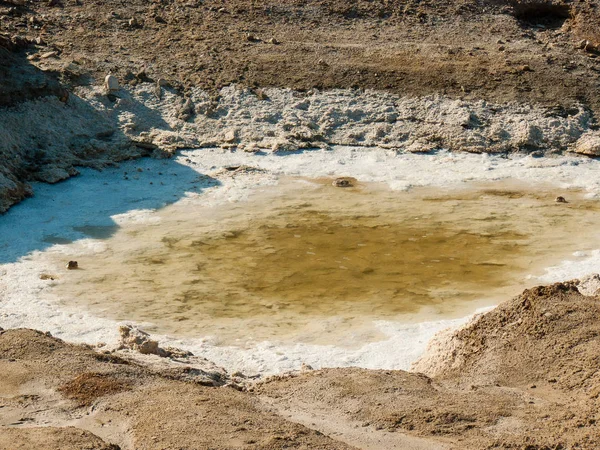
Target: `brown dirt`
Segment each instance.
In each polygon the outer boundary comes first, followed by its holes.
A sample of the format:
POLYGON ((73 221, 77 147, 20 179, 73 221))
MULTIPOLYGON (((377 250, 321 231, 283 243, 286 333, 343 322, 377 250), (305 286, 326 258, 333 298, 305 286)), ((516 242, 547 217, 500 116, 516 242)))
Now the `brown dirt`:
POLYGON ((108 395, 112 395, 125 390, 129 388, 129 383, 116 379, 109 375, 100 373, 91 373, 87 372, 79 375, 72 380, 59 387, 58 391, 62 393, 65 397, 75 401, 81 406, 90 406, 101 397, 108 395))
POLYGON ((528 290, 455 333, 451 340, 452 349, 428 367, 435 376, 399 371, 352 369, 328 369, 275 377, 241 391, 230 387, 207 387, 197 382, 174 379, 171 368, 150 368, 112 354, 99 354, 88 347, 72 345, 33 330, 11 330, 0 333, 0 370, 3 376, 0 392, 0 449, 25 448, 55 448, 59 438, 66 448, 107 448, 108 443, 134 449, 209 448, 236 448, 259 449, 298 448, 433 449, 523 449, 599 449, 600 383, 598 376, 600 357, 600 329, 597 320, 600 309, 600 298, 581 295, 571 282, 528 290))
POLYGON ((72 427, 57 428, 53 427, 36 428, 23 429, 11 428, 3 429, 0 435, 0 448, 4 449, 19 450, 30 450, 34 449, 55 450, 119 450, 118 446, 107 444, 99 438, 91 433, 83 430, 72 427))
POLYGON ((207 0, 203 2, 174 0, 117 2, 64 0, 54 3, 31 1, 22 6, 0 8, 4 33, 43 42, 27 52, 40 55, 54 50, 58 54, 35 62, 42 68, 57 71, 66 83, 90 83, 89 73, 99 83, 110 70, 122 80, 134 84, 147 78, 165 78, 182 87, 197 86, 212 90, 234 83, 252 87, 275 86, 304 90, 314 88, 354 88, 383 90, 405 95, 443 94, 468 99, 511 100, 567 106, 579 100, 597 110, 600 103, 597 86, 599 29, 598 1, 561 3, 550 0, 489 0, 480 2, 460 1, 365 0, 349 3, 343 0, 296 0, 256 2, 252 0, 207 0), (581 40, 591 41, 579 48, 581 40))
POLYGON ((0 450, 17 448, 108 449, 110 444, 118 444, 122 448, 149 449, 212 448, 216 449, 233 448, 263 449, 302 448, 345 449, 349 447, 265 410, 250 396, 230 387, 206 387, 197 383, 173 380, 172 370, 166 369, 164 374, 109 355, 99 354, 85 346, 70 345, 40 332, 22 329, 5 331, 0 334, 0 371, 2 378, 0 389, 0 450))

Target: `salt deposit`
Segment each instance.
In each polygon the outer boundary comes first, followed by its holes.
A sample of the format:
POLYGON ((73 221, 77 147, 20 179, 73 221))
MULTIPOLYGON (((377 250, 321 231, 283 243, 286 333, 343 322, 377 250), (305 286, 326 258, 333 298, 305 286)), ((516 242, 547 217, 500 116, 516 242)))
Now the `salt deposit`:
POLYGON ((23 180, 24 167, 28 178, 54 183, 77 174, 75 166, 104 167, 115 162, 146 154, 163 155, 179 149, 218 147, 252 153, 289 152, 340 145, 366 148, 377 147, 383 152, 427 152, 445 149, 459 152, 492 153, 522 152, 546 155, 571 151, 591 155, 595 155, 598 139, 592 114, 581 105, 566 109, 518 104, 492 104, 484 101, 468 102, 440 96, 418 97, 401 97, 385 93, 338 90, 301 93, 286 89, 264 89, 260 94, 233 86, 223 88, 218 96, 196 89, 184 95, 172 87, 143 82, 136 88, 107 92, 104 87, 79 87, 66 103, 50 97, 24 103, 15 108, 0 110, 0 157, 4 160, 0 172, 0 213, 30 193, 29 185, 23 180))

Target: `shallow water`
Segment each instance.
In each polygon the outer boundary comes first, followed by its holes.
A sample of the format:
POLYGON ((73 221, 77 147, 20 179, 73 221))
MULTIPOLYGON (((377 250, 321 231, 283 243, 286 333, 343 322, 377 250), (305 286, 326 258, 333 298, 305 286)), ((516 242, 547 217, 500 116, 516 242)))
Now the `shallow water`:
MULTIPOLYGON (((274 187, 258 189, 249 200, 216 207, 203 206, 201 199, 185 205, 175 204, 158 211, 159 223, 131 224, 110 235, 102 252, 77 257, 81 270, 65 272, 51 290, 68 305, 84 306, 98 315, 116 319, 152 322, 152 331, 180 336, 216 335, 222 345, 267 339, 353 346, 381 338, 371 325, 375 319, 415 321, 465 316, 478 308, 510 297, 531 283, 526 277, 562 260, 576 250, 597 248, 594 238, 600 222, 597 201, 585 200, 578 192, 557 193, 555 189, 536 189, 504 182, 445 192, 430 188, 397 193, 375 184, 344 188, 333 187, 330 180, 287 179, 274 187), (568 197, 568 204, 554 203, 557 194, 568 197), (353 330, 355 342, 347 341, 348 331, 353 330)), ((102 230, 89 229, 85 233, 101 239, 102 230)))

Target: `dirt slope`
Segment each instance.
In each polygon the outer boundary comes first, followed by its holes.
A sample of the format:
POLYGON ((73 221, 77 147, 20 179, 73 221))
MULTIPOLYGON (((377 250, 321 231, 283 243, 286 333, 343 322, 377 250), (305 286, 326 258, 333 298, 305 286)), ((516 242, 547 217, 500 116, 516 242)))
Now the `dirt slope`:
POLYGON ((109 71, 131 84, 149 78, 165 78, 185 88, 192 86, 214 89, 233 83, 254 87, 274 86, 298 89, 358 88, 383 90, 405 95, 443 94, 470 99, 485 99, 502 102, 512 100, 568 105, 581 100, 596 110, 599 105, 597 74, 598 14, 596 1, 578 2, 489 0, 477 2, 461 1, 364 0, 349 3, 343 0, 296 0, 255 2, 251 0, 160 1, 134 0, 130 2, 60 0, 47 2, 24 1, 22 6, 0 8, 3 33, 29 38, 35 44, 29 51, 40 67, 59 72, 65 81, 76 84, 100 81, 109 71))
POLYGON ((455 449, 548 449, 567 448, 592 449, 600 447, 598 420, 600 384, 598 377, 600 346, 597 319, 600 307, 600 298, 581 295, 572 282, 529 290, 454 334, 446 349, 419 367, 435 376, 399 371, 378 371, 359 369, 328 369, 275 377, 261 383, 234 387, 226 378, 224 387, 205 387, 206 373, 195 377, 193 369, 174 371, 165 366, 124 359, 118 354, 98 354, 88 347, 71 345, 33 330, 9 330, 0 334, 0 369, 4 379, 0 387, 0 449, 12 449, 14 441, 28 448, 54 448, 59 438, 66 448, 107 448, 110 443, 125 449, 215 448, 274 449, 278 448, 455 449))
POLYGON ((277 449, 284 447, 297 448, 347 449, 345 445, 266 411, 250 396, 229 387, 206 387, 192 381, 178 381, 170 369, 156 372, 114 356, 99 354, 86 347, 70 345, 44 334, 30 330, 11 330, 0 333, 0 370, 3 375, 0 390, 0 449, 13 450, 15 442, 27 449, 69 448, 110 449, 109 444, 117 444, 124 448, 147 449, 213 448, 217 449, 232 448, 277 449))

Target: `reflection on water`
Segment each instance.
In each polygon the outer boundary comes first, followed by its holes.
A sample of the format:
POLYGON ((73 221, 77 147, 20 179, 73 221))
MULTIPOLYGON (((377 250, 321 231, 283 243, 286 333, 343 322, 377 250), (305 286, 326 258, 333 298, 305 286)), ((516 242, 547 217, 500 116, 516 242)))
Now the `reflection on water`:
MULTIPOLYGON (((527 284, 524 277, 561 260, 576 250, 583 250, 599 225, 597 202, 583 200, 575 193, 569 193, 570 204, 555 204, 556 192, 535 191, 500 185, 450 192, 422 189, 407 193, 393 192, 374 185, 337 189, 328 182, 319 183, 292 179, 255 195, 249 201, 211 208, 203 207, 199 199, 195 205, 172 205, 158 212, 160 224, 131 225, 110 234, 105 252, 77 258, 82 270, 65 273, 53 291, 66 303, 84 305, 98 314, 122 320, 151 321, 158 332, 183 335, 218 335, 222 343, 230 343, 241 337, 257 339, 292 338, 321 343, 331 342, 349 330, 361 330, 363 339, 377 339, 368 324, 374 319, 417 320, 465 315, 479 306, 512 296, 527 284), (326 332, 319 324, 329 322, 326 332)), ((102 239, 102 230, 83 230, 88 235, 102 239)))

